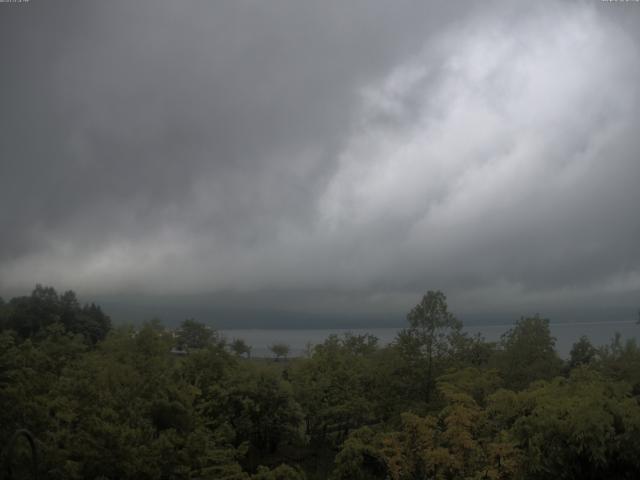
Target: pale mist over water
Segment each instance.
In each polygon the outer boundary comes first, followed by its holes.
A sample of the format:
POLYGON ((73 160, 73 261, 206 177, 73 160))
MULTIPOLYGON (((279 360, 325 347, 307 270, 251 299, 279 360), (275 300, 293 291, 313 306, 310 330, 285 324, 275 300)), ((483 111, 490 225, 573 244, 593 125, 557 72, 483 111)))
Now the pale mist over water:
MULTIPOLYGON (((228 340, 240 338, 246 341, 252 348, 252 355, 256 357, 267 357, 272 356, 269 346, 278 343, 284 343, 290 346, 290 356, 306 356, 308 344, 315 345, 322 343, 331 334, 342 335, 346 333, 361 334, 369 333, 377 337, 380 345, 386 345, 392 342, 401 328, 380 328, 362 329, 236 329, 222 330, 221 334, 228 340)), ((593 344, 598 347, 610 343, 616 333, 620 333, 623 340, 635 339, 640 342, 640 325, 632 321, 619 321, 615 322, 585 322, 558 324, 550 323, 551 334, 556 338, 556 349, 561 357, 568 357, 571 347, 582 335, 586 335, 593 344)), ((504 325, 470 326, 463 329, 471 335, 480 333, 488 341, 498 341, 503 333, 512 328, 513 324, 504 325)))

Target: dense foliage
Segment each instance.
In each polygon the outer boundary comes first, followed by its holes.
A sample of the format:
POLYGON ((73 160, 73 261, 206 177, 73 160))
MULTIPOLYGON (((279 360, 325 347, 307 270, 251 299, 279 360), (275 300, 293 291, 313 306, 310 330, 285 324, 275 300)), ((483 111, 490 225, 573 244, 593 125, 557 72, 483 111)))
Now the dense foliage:
MULTIPOLYGON (((382 347, 372 335, 331 336, 310 350, 307 358, 287 359, 287 345, 273 345, 274 359, 250 359, 250 348, 239 338, 228 345, 213 330, 190 318, 176 332, 165 328, 159 321, 150 321, 140 327, 112 327, 109 318, 95 305, 81 306, 73 292, 58 295, 53 288, 37 286, 31 295, 0 302, 0 444, 5 445, 15 430, 26 427, 37 437, 41 473, 50 479, 230 479, 247 480, 356 479, 640 479, 640 350, 634 341, 623 343, 618 335, 609 345, 597 348, 585 338, 578 340, 566 362, 557 356, 547 320, 537 316, 521 319, 495 344, 464 334, 461 323, 449 312, 443 293, 429 291, 408 316, 408 325, 391 345, 382 347)), ((11 460, 19 478, 26 454, 19 449, 11 460)))

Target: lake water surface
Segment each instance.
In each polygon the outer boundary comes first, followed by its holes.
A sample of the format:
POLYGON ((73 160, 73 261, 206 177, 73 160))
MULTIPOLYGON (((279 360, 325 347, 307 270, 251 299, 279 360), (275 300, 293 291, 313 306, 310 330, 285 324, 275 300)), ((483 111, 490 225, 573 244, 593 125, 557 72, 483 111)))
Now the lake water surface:
MULTIPOLYGON (((359 328, 356 329, 259 329, 221 330, 222 335, 229 340, 240 338, 246 341, 252 348, 252 355, 258 357, 267 357, 272 355, 268 346, 278 343, 284 343, 290 346, 291 350, 290 356, 304 356, 308 342, 314 345, 321 343, 331 334, 341 335, 347 332, 358 334, 369 333, 377 337, 382 345, 392 342, 400 328, 373 328, 369 329, 359 328)), ((614 321, 612 322, 590 322, 578 323, 550 324, 551 332, 556 339, 556 348, 559 354, 564 357, 568 356, 572 346, 582 335, 586 335, 594 345, 599 346, 609 343, 618 331, 624 340, 634 338, 640 342, 640 326, 632 321, 614 321)), ((499 340, 500 336, 511 328, 514 324, 504 325, 468 326, 463 330, 471 334, 481 333, 489 342, 499 340)))

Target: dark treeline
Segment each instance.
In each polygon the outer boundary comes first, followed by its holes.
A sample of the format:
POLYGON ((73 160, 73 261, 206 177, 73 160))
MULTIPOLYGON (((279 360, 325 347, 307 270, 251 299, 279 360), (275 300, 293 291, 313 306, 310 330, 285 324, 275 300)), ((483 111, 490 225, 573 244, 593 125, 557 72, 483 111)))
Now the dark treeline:
MULTIPOLYGON (((609 345, 595 347, 584 337, 574 345, 568 360, 558 358, 547 320, 537 316, 521 319, 496 343, 463 333, 461 323, 449 311, 444 294, 430 291, 407 315, 408 325, 390 346, 381 347, 372 335, 331 336, 309 350, 308 357, 285 360, 287 351, 275 352, 279 361, 250 358, 250 348, 239 338, 228 344, 213 330, 191 318, 173 332, 154 319, 137 328, 127 326, 112 327, 108 316, 96 305, 81 305, 72 291, 59 295, 53 288, 37 286, 31 295, 0 302, 0 445, 5 445, 16 429, 28 428, 37 439, 42 479, 228 479, 247 480, 356 479, 640 479, 640 350, 634 341, 623 343, 618 335, 609 345)), ((27 452, 19 448, 10 460, 18 478, 29 478, 27 452)))

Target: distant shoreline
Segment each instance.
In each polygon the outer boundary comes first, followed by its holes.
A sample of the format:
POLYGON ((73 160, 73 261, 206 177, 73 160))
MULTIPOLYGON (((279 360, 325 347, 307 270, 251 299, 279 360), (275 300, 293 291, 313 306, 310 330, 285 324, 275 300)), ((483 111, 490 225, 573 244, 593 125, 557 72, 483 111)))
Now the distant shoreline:
MULTIPOLYGON (((336 330, 347 331, 354 330, 363 331, 369 329, 373 330, 388 329, 401 329, 406 327, 406 324, 398 325, 383 325, 368 326, 364 325, 350 326, 332 326, 322 327, 312 326, 280 327, 276 326, 272 327, 267 326, 263 327, 239 326, 232 328, 221 327, 216 329, 222 332, 226 330, 236 331, 243 330, 259 331, 262 330, 266 331, 283 330, 302 330, 317 331, 336 330)), ((609 325, 626 325, 637 324, 636 320, 612 320, 610 321, 577 321, 579 322, 569 321, 558 322, 550 321, 549 326, 554 326, 609 325)), ((464 323, 463 328, 500 327, 510 328, 515 324, 515 320, 510 323, 464 323)))

